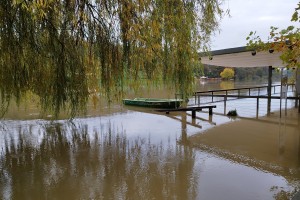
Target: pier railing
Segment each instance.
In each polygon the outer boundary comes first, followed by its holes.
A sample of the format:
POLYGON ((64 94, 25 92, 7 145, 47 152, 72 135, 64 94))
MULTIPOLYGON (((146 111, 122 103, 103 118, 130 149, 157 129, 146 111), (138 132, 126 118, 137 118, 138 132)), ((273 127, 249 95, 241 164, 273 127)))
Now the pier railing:
MULTIPOLYGON (((229 89, 207 90, 209 91, 199 91, 194 93, 195 103, 195 105, 199 105, 201 104, 218 102, 223 101, 232 100, 242 98, 268 98, 268 91, 267 93, 268 86, 257 86, 255 87, 248 87, 229 89), (206 97, 204 102, 201 101, 201 97, 206 97)), ((278 96, 272 96, 275 94, 280 94, 281 89, 280 91, 281 85, 280 84, 276 85, 272 85, 271 87, 271 91, 272 99, 280 99, 280 95, 278 96)), ((292 92, 296 89, 294 84, 288 84, 287 87, 287 91, 285 92, 292 92)), ((298 99, 295 97, 288 97, 288 99, 298 99)))

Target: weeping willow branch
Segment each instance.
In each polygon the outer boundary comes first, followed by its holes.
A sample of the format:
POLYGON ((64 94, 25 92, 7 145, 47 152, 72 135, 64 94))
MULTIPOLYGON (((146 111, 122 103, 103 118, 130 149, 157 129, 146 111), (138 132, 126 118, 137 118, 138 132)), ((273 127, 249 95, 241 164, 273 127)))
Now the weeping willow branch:
POLYGON ((151 82, 162 81, 187 97, 191 92, 193 80, 193 67, 199 66, 197 51, 206 47, 210 35, 218 26, 218 20, 224 15, 221 6, 222 0, 199 0, 195 1, 187 0, 147 0, 143 1, 133 0, 102 0, 98 1, 86 0, 1 0, 0 5, 0 91, 2 106, 2 113, 4 113, 10 102, 15 101, 19 104, 23 97, 29 93, 38 96, 41 108, 45 112, 52 112, 57 117, 62 110, 69 111, 71 118, 84 109, 90 95, 96 93, 106 96, 108 101, 119 100, 124 94, 124 88, 133 88, 146 78, 151 82))

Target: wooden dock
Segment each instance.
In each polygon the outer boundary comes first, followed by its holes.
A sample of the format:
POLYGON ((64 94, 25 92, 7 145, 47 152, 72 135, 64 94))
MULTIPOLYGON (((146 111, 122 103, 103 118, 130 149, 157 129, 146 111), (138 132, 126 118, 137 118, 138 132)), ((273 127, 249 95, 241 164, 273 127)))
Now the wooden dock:
MULTIPOLYGON (((268 112, 266 113, 270 113, 270 107, 272 98, 273 99, 284 99, 295 100, 295 107, 298 107, 298 111, 300 112, 300 97, 298 96, 286 96, 288 92, 294 92, 295 90, 295 85, 293 84, 287 84, 289 85, 285 85, 286 89, 285 93, 281 94, 283 85, 272 85, 271 87, 265 86, 253 87, 249 87, 229 89, 210 90, 206 91, 199 91, 194 93, 195 101, 195 105, 196 105, 200 106, 201 102, 203 104, 201 101, 201 97, 206 97, 207 102, 204 103, 209 103, 224 102, 224 113, 225 115, 226 107, 226 102, 230 100, 240 99, 245 98, 253 98, 257 100, 257 113, 258 115, 259 103, 259 99, 267 99, 268 101, 268 107, 267 105, 268 112), (280 87, 280 92, 276 91, 276 87, 280 87), (280 95, 282 95, 286 97, 282 97, 280 95), (273 95, 276 94, 278 95, 273 95)), ((280 109, 281 107, 281 100, 280 102, 280 109)), ((281 108, 280 111, 281 113, 281 108)))
POLYGON ((159 109, 155 111, 162 112, 166 112, 164 113, 169 114, 171 112, 180 112, 184 111, 182 112, 191 111, 192 113, 192 118, 196 118, 196 111, 202 111, 204 109, 209 109, 209 115, 212 115, 213 113, 213 108, 216 108, 216 105, 208 105, 204 106, 200 106, 190 107, 182 108, 166 109, 159 109))
MULTIPOLYGON (((263 89, 267 90, 268 86, 247 87, 230 89, 222 89, 214 90, 202 91, 194 92, 195 101, 195 105, 196 104, 200 105, 200 98, 205 96, 207 97, 211 97, 211 103, 215 102, 214 99, 216 97, 223 97, 225 101, 229 98, 263 98, 280 99, 280 97, 278 96, 272 96, 271 93, 276 94, 276 88, 281 87, 283 87, 280 85, 272 85, 271 88, 270 94, 262 94, 263 89)), ((290 89, 292 92, 295 88, 295 84, 289 84, 288 86, 287 84, 287 89, 291 88, 290 89)), ((288 97, 288 99, 298 99, 298 97, 288 97)))

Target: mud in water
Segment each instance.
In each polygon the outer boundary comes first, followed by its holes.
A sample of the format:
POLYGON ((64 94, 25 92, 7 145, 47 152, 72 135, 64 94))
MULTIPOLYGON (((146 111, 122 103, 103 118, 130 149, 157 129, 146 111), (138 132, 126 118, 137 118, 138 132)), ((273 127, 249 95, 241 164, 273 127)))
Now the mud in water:
POLYGON ((26 112, 19 116, 17 111, 9 119, 1 121, 0 138, 0 199, 138 199, 180 199, 210 200, 214 199, 233 200, 289 199, 300 191, 300 128, 299 115, 296 109, 289 109, 286 116, 280 118, 276 102, 273 102, 271 116, 265 116, 266 104, 262 101, 260 105, 260 115, 256 118, 256 111, 249 100, 228 101, 228 109, 237 108, 239 116, 233 119, 222 114, 224 108, 218 103, 213 115, 209 116, 207 111, 196 113, 196 119, 191 119, 191 113, 172 113, 168 115, 148 109, 115 105, 107 112, 94 112, 87 116, 70 121, 66 120, 49 121, 44 119, 40 119, 26 112))
MULTIPOLYGON (((236 117, 231 121, 222 125, 214 127, 198 134, 189 137, 189 144, 194 147, 203 151, 212 153, 230 161, 244 165, 260 171, 271 173, 276 176, 280 176, 296 188, 299 188, 300 170, 300 115, 297 109, 288 109, 286 116, 283 112, 281 119, 279 112, 271 113, 271 115, 256 119, 250 118, 236 117)), ((278 193, 277 198, 282 199, 289 198, 281 193, 278 193)), ((257 182, 262 181, 259 178, 257 182)), ((279 188, 275 186, 273 188, 279 188)), ((245 184, 241 182, 240 184, 245 184)))

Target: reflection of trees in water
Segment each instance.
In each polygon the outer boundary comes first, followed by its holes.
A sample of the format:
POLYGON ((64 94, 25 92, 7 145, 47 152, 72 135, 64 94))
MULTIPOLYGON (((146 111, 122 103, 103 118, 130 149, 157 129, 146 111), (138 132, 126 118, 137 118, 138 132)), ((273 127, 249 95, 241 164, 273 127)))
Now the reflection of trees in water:
POLYGON ((194 160, 194 153, 191 148, 166 144, 154 145, 148 140, 138 138, 133 141, 126 138, 122 131, 117 134, 111 127, 105 132, 100 133, 95 129, 91 135, 88 125, 71 125, 51 124, 34 130, 30 128, 18 128, 18 134, 15 138, 12 136, 5 139, 4 149, 0 155, 0 188, 2 194, 0 198, 29 199, 53 199, 57 198, 72 199, 85 198, 108 199, 196 199, 197 173, 193 172, 194 160), (32 134, 36 134, 42 139, 37 144, 27 141, 32 134))
POLYGON ((234 81, 221 81, 220 84, 220 89, 233 89, 234 87, 234 81))

